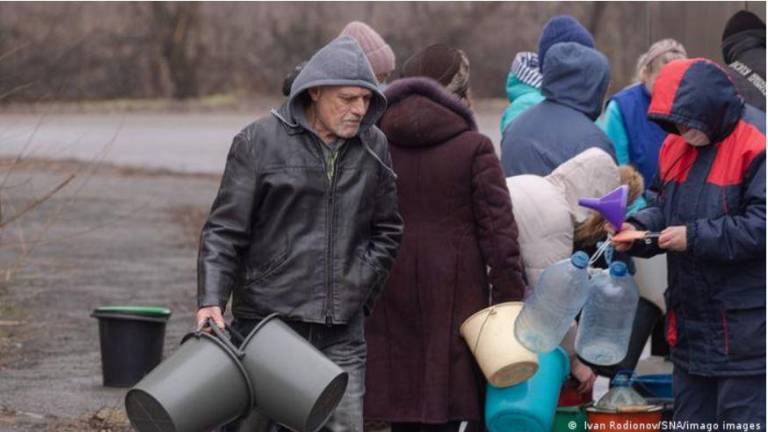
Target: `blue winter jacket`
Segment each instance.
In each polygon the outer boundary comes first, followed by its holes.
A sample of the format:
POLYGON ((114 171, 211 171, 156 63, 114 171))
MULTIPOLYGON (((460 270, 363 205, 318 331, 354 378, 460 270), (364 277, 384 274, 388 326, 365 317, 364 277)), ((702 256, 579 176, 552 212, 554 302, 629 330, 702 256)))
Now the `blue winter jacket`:
MULTIPOLYGON (((687 228, 687 249, 683 252, 668 252, 667 332, 673 363, 692 374, 707 376, 765 375, 766 224, 765 211, 765 115, 753 107, 745 105, 725 72, 716 64, 704 59, 674 60, 662 70, 656 81, 648 116, 669 133, 661 149, 659 167, 661 186, 656 203, 628 220, 640 229, 660 231, 667 227, 683 225, 687 228), (690 146, 678 134, 675 123, 705 131, 713 144, 702 147, 690 146)), ((638 255, 647 256, 663 252, 657 248, 636 246, 633 252, 638 255)))
POLYGON ((591 147, 598 147, 615 157, 612 142, 594 123, 600 114, 609 79, 609 68, 607 58, 597 51, 576 43, 569 42, 554 44, 547 53, 542 89, 545 100, 522 113, 505 129, 502 139, 502 164, 506 177, 525 174, 546 176, 559 165, 591 147))
POLYGON ((642 83, 637 83, 622 90, 612 97, 601 120, 597 123, 606 133, 614 144, 617 159, 620 164, 633 164, 643 176, 646 188, 652 186, 655 182, 658 169, 658 157, 661 146, 667 134, 655 123, 647 119, 647 112, 651 100, 649 92, 642 83))

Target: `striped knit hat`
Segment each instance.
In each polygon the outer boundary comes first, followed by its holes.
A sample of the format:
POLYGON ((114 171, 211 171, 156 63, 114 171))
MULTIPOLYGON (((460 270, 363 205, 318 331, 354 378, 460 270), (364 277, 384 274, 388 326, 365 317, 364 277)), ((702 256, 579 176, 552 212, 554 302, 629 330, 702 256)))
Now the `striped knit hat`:
POLYGON ((538 55, 533 52, 518 52, 513 61, 510 69, 510 73, 518 78, 523 83, 535 88, 540 88, 543 77, 540 71, 538 55))

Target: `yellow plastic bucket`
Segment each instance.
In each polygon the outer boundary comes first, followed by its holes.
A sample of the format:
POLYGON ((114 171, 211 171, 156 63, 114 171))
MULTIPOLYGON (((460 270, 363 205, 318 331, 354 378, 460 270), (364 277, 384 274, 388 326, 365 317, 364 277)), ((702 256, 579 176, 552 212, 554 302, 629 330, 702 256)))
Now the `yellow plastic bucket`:
POLYGON ((465 340, 489 383, 496 387, 506 387, 518 384, 531 378, 538 371, 538 359, 537 355, 520 344, 514 334, 515 321, 523 306, 523 302, 508 302, 491 306, 474 314, 464 321, 460 328, 460 333, 465 340))

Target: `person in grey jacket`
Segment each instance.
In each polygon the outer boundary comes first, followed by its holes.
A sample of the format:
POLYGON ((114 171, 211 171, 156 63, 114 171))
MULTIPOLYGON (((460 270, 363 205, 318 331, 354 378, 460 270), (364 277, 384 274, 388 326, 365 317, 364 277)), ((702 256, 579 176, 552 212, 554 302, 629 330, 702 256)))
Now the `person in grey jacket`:
POLYGON ((600 114, 609 79, 609 66, 606 57, 598 51, 575 42, 554 43, 549 49, 544 60, 542 90, 545 100, 522 113, 508 125, 502 136, 501 153, 502 166, 506 177, 525 174, 544 176, 548 175, 561 164, 589 148, 598 147, 616 158, 611 140, 594 123, 600 114))
POLYGON ((245 335, 265 316, 276 313, 350 375, 346 394, 326 426, 327 430, 361 432, 366 353, 363 331, 363 313, 369 313, 387 278, 401 239, 403 224, 397 208, 397 193, 386 138, 375 124, 386 108, 386 99, 379 91, 370 65, 358 43, 350 37, 339 37, 318 51, 301 71, 284 106, 246 127, 234 139, 217 196, 202 231, 198 262, 198 328, 204 328, 209 318, 223 328, 222 312, 232 296, 233 329, 245 335))

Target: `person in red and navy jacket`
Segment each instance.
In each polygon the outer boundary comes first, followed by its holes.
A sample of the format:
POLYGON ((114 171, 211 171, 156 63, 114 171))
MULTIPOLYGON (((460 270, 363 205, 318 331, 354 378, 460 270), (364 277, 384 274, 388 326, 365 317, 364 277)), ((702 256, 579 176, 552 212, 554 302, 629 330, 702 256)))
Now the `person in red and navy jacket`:
POLYGON ((666 252, 668 261, 667 318, 667 336, 674 368, 675 419, 703 423, 756 423, 765 431, 766 317, 766 261, 765 114, 745 103, 722 68, 708 59, 675 60, 663 68, 654 85, 648 117, 669 133, 661 149, 657 201, 625 222, 622 230, 645 230, 661 233, 656 244, 647 245, 643 242, 614 242, 616 249, 645 257, 666 252))

